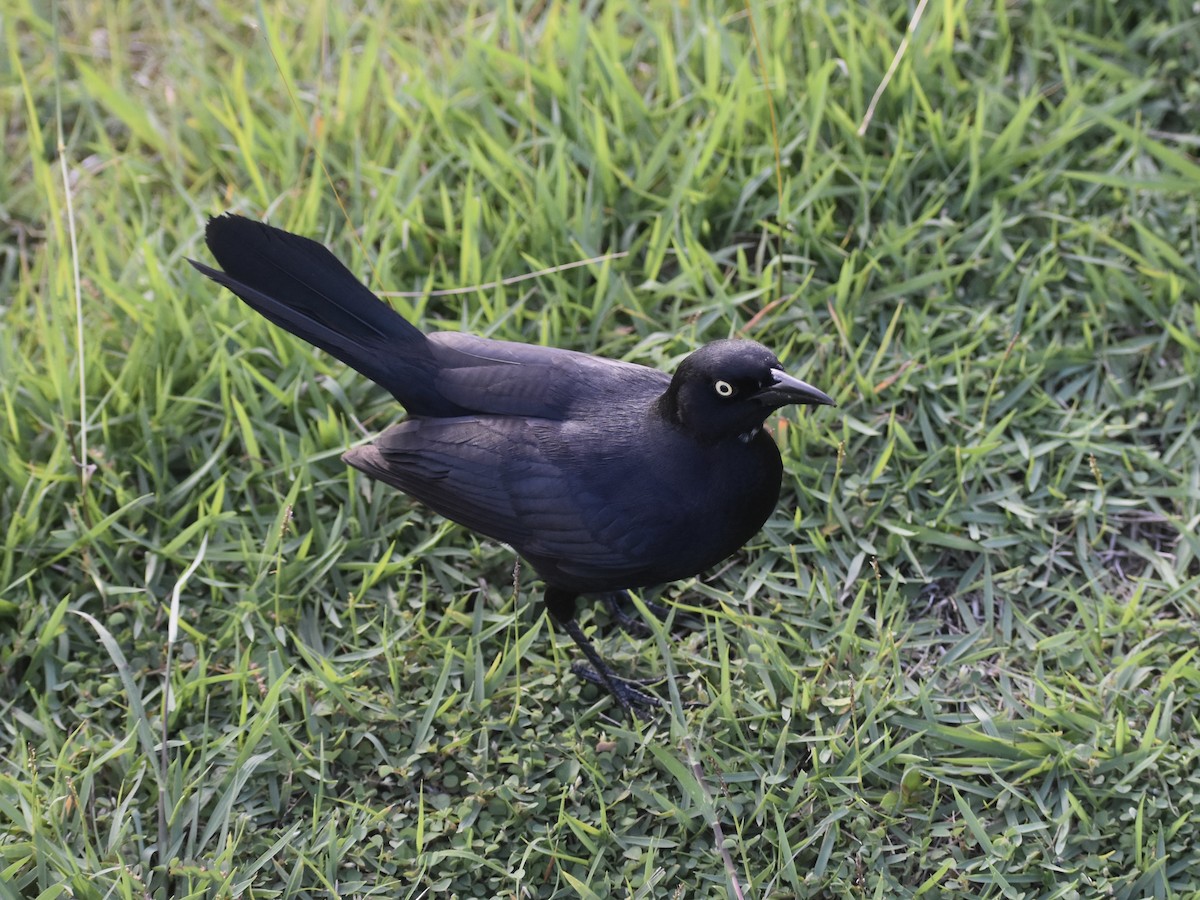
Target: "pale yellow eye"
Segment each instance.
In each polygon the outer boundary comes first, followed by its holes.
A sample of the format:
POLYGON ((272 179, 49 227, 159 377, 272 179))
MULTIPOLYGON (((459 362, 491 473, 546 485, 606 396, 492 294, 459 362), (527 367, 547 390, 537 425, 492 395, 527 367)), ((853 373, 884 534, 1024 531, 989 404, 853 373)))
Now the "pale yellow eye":
POLYGON ((734 392, 734 388, 729 382, 722 380, 715 381, 714 387, 717 394, 723 398, 727 398, 732 396, 734 392))

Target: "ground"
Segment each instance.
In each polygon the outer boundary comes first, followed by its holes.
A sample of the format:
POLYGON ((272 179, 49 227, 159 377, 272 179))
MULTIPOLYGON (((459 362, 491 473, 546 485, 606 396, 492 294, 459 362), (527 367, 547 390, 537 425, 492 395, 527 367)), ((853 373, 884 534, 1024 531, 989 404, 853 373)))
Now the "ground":
POLYGON ((1200 10, 1178 0, 894 3, 594 4, 152 4, 114 0, 17 6, 3 14, 0 109, 5 175, 0 222, 0 895, 107 897, 1193 897, 1200 891, 1200 539, 1200 139, 1200 10), (577 654, 542 614, 539 585, 506 548, 476 537, 342 466, 339 454, 402 415, 384 391, 268 324, 191 270, 207 216, 231 209, 322 240, 415 323, 606 354, 667 369, 704 341, 741 334, 764 343, 840 406, 787 412, 771 425, 786 460, 783 498, 761 535, 723 567, 643 595, 678 607, 678 617, 631 638, 590 607, 581 620, 620 672, 664 676, 662 716, 631 722, 569 669, 577 654))

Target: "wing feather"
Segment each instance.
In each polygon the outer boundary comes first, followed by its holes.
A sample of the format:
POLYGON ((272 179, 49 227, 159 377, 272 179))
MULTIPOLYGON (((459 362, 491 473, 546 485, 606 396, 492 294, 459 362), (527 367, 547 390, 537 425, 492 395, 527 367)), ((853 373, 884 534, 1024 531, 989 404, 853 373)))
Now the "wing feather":
POLYGON ((371 444, 349 451, 344 458, 350 465, 413 496, 440 514, 480 533, 511 545, 549 581, 583 591, 640 586, 641 572, 661 569, 663 553, 677 548, 650 547, 645 536, 675 532, 670 526, 679 511, 668 492, 651 508, 644 501, 650 486, 637 483, 646 476, 636 457, 625 453, 589 454, 586 447, 603 445, 573 431, 575 424, 525 418, 473 416, 439 419, 410 419, 388 428, 371 444), (621 487, 604 496, 588 486, 599 483, 621 487))

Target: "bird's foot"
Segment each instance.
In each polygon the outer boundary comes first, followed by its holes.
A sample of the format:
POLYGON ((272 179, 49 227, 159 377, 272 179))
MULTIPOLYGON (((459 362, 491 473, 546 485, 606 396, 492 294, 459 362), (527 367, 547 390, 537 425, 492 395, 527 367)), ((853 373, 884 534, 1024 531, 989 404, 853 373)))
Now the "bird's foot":
POLYGON ((559 621, 559 625, 564 628, 587 658, 589 664, 575 663, 571 669, 580 676, 608 690, 623 710, 635 718, 642 711, 662 708, 663 700, 649 691, 642 690, 643 686, 656 683, 663 679, 653 679, 646 681, 637 681, 620 677, 610 668, 576 622, 570 618, 559 621))
POLYGON ((598 670, 582 662, 576 662, 572 667, 572 671, 577 675, 609 691, 620 706, 631 715, 637 716, 641 711, 662 709, 663 699, 641 688, 660 683, 664 678, 632 679, 620 677, 606 666, 603 670, 598 670))

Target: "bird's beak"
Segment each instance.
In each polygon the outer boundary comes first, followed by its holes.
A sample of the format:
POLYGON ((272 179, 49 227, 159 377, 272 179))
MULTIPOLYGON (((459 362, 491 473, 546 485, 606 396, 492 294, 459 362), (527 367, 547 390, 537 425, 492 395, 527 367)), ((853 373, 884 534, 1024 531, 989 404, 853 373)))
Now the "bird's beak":
POLYGON ((778 369, 772 369, 773 384, 755 394, 755 399, 775 409, 788 405, 825 405, 836 406, 835 401, 819 389, 778 369))

